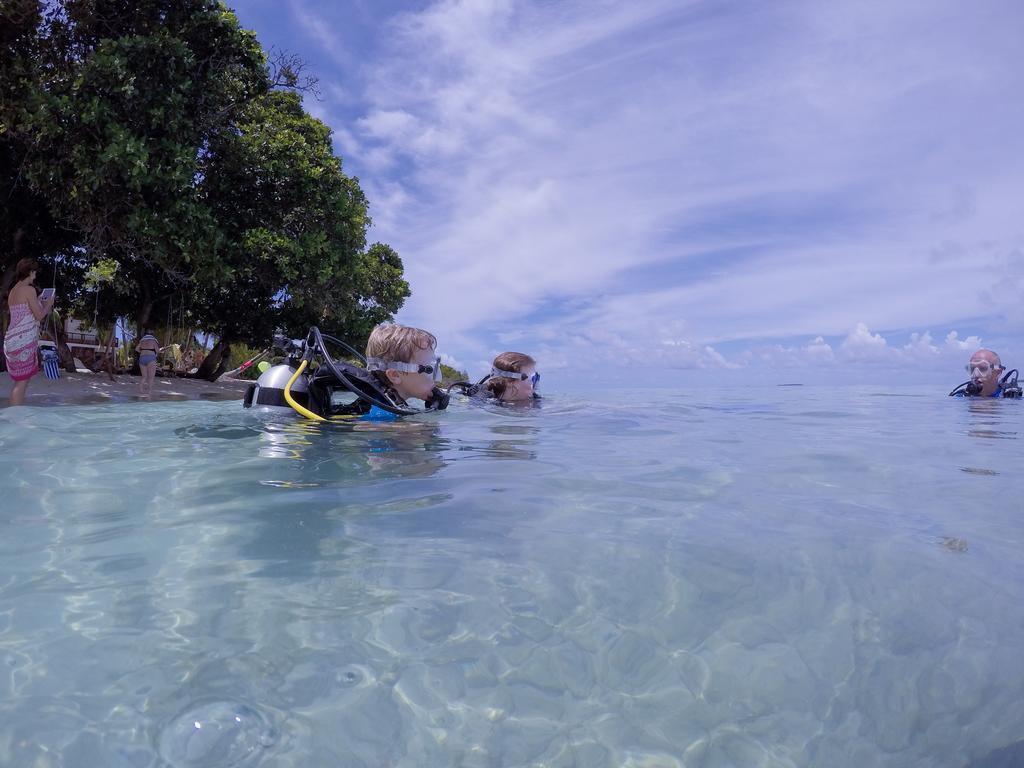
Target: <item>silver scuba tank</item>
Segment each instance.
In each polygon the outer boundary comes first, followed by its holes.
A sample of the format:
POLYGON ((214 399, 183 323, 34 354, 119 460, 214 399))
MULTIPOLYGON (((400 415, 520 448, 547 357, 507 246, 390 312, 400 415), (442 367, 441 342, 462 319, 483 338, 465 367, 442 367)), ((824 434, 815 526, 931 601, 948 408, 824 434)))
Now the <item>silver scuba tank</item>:
MULTIPOLYGON (((260 375, 256 382, 250 385, 246 392, 243 402, 243 407, 248 408, 253 407, 277 409, 282 408, 294 414, 292 407, 285 401, 284 390, 289 380, 295 372, 296 368, 285 364, 280 364, 270 368, 260 375)), ((291 394, 294 400, 304 407, 308 407, 309 400, 308 382, 306 376, 300 376, 291 387, 291 394)))

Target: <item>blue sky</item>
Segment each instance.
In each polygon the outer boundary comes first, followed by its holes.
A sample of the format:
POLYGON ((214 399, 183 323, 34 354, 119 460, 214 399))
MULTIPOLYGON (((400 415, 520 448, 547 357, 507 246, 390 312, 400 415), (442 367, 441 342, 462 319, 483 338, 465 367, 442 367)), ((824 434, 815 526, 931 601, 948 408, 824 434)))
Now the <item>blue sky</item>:
POLYGON ((397 320, 434 331, 448 359, 479 376, 495 353, 508 349, 532 353, 543 371, 567 383, 630 369, 657 383, 738 376, 768 381, 926 377, 955 383, 978 344, 994 347, 1009 363, 1024 364, 1024 79, 1024 6, 1018 0, 760 1, 445 0, 440 2, 240 0, 232 7, 264 44, 299 54, 320 79, 321 101, 307 99, 307 108, 333 128, 337 152, 370 198, 374 238, 401 252, 413 293, 397 320))

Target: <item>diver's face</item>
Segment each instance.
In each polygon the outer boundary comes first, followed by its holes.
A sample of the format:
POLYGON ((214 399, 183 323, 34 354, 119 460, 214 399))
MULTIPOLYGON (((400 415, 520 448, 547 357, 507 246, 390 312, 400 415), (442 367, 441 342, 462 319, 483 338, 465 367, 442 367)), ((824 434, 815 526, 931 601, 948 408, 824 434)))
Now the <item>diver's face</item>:
POLYGON ((986 352, 980 352, 973 355, 969 363, 969 369, 972 381, 982 385, 981 396, 991 396, 998 387, 999 377, 1003 370, 996 366, 994 356, 986 352))
POLYGON ((527 376, 527 380, 508 380, 505 390, 500 399, 505 402, 524 402, 533 399, 534 390, 532 378, 536 370, 535 365, 526 365, 521 368, 520 373, 527 376))
MULTIPOLYGON (((388 378, 395 390, 403 399, 416 398, 426 401, 430 398, 435 383, 431 374, 425 373, 413 373, 388 370, 387 374, 388 378)), ((417 349, 416 353, 409 362, 422 366, 433 366, 437 356, 434 349, 417 349)))

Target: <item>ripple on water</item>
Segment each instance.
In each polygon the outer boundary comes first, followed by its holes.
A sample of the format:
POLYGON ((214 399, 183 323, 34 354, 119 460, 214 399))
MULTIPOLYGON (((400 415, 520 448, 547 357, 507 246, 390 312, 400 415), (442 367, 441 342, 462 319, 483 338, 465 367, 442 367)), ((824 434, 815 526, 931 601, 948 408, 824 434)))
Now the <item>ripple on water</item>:
POLYGON ((357 664, 348 664, 339 670, 336 674, 335 680, 343 687, 348 688, 360 688, 367 687, 375 683, 375 678, 371 671, 367 668, 357 664))
POLYGON ((169 722, 159 733, 158 748, 161 757, 176 768, 226 768, 253 764, 259 756, 278 742, 280 734, 271 719, 258 709, 243 703, 230 701, 215 701, 192 706, 169 722))

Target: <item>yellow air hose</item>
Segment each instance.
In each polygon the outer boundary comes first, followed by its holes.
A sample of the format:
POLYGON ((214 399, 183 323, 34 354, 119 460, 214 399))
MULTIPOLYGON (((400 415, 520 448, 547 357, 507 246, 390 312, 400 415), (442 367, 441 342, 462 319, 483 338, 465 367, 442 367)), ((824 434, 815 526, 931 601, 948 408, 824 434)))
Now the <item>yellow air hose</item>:
POLYGON ((299 404, 291 395, 291 388, 293 384, 306 368, 308 364, 308 360, 303 360, 293 375, 291 376, 284 389, 284 396, 287 403, 298 413, 312 420, 321 421, 327 420, 299 404))
POLYGON ((306 368, 308 364, 308 360, 303 360, 297 369, 290 378, 284 389, 284 396, 287 403, 299 414, 309 419, 322 422, 329 421, 335 421, 353 419, 357 417, 348 415, 338 415, 333 417, 329 420, 313 412, 299 404, 291 395, 291 388, 293 384, 306 368))

